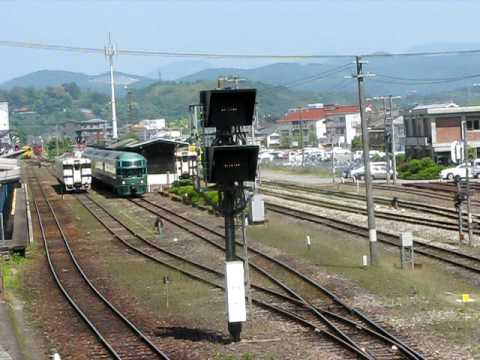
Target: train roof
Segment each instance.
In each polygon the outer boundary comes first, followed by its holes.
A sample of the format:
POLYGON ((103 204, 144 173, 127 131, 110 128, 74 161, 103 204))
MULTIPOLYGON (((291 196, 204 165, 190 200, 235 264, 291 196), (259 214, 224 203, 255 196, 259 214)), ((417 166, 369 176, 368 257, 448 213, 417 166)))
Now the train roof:
POLYGON ((79 157, 73 156, 68 156, 64 157, 60 157, 56 159, 56 162, 62 162, 64 166, 65 165, 82 164, 87 164, 91 163, 91 160, 88 158, 79 157))
POLYGON ((130 152, 111 150, 92 148, 88 148, 84 151, 83 156, 90 158, 91 157, 111 159, 120 160, 145 160, 144 156, 133 152, 130 152))

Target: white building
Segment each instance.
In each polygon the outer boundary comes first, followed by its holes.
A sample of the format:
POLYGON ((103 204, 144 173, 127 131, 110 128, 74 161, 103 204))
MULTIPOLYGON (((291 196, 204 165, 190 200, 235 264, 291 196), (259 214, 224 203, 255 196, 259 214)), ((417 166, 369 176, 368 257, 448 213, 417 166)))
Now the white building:
POLYGON ((9 130, 9 117, 8 102, 0 102, 0 131, 7 130, 9 130))

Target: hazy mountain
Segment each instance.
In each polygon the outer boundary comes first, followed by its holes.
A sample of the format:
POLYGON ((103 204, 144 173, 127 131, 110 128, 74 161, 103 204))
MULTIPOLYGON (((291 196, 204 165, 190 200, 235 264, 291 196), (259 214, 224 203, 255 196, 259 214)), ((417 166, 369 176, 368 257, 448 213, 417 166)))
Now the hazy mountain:
MULTIPOLYGON (((94 75, 89 75, 75 72, 52 70, 42 70, 27 74, 23 76, 15 78, 0 84, 0 88, 5 89, 11 89, 15 87, 23 87, 44 88, 50 86, 60 85, 65 83, 74 82, 83 89, 89 89, 106 93, 110 91, 109 82, 110 84, 110 73, 105 73, 94 75)), ((119 72, 115 72, 114 76, 116 86, 121 92, 127 86, 133 88, 145 87, 154 82, 154 80, 141 76, 119 72)))
MULTIPOLYGON (((377 76, 365 80, 367 94, 372 96, 390 94, 406 95, 411 93, 426 94, 448 91, 461 87, 468 87, 480 81, 480 54, 464 54, 460 55, 399 57, 370 57, 364 67, 364 72, 369 72, 377 76)), ((341 59, 322 64, 277 63, 252 69, 232 68, 221 68, 207 69, 179 79, 180 81, 191 82, 202 80, 214 80, 221 75, 237 75, 252 81, 258 81, 274 85, 283 85, 295 90, 314 91, 318 92, 341 91, 355 92, 355 87, 353 81, 344 78, 355 71, 353 60, 341 59)), ((426 46, 413 51, 429 51, 426 46)), ((438 45, 433 49, 438 49, 438 45)), ((474 48, 471 44, 469 48, 474 48)))
POLYGON ((176 80, 180 78, 212 67, 212 65, 206 61, 196 60, 185 60, 183 61, 178 61, 167 64, 159 67, 157 71, 147 74, 147 76, 153 79, 160 80, 176 80))

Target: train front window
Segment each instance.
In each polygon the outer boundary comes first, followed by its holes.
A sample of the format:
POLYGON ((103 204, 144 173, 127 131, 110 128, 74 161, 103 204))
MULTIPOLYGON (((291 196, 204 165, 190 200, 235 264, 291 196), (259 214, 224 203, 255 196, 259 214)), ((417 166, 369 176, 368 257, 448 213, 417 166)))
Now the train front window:
POLYGON ((138 160, 136 161, 122 161, 122 167, 139 167, 143 166, 143 162, 142 160, 138 160))
POLYGON ((74 165, 74 169, 77 171, 80 170, 80 164, 79 163, 75 163, 74 165))
POLYGON ((119 171, 120 175, 124 176, 125 177, 139 177, 143 175, 143 168, 132 168, 130 169, 122 169, 119 171))

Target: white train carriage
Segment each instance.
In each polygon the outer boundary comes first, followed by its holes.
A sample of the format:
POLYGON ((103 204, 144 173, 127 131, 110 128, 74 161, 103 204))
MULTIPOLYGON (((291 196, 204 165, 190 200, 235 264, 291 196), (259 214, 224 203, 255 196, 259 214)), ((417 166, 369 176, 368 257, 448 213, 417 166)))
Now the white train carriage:
POLYGON ((63 190, 68 192, 75 191, 86 191, 90 189, 92 180, 91 163, 90 159, 72 156, 63 157, 57 158, 55 162, 55 175, 63 186, 63 190))

